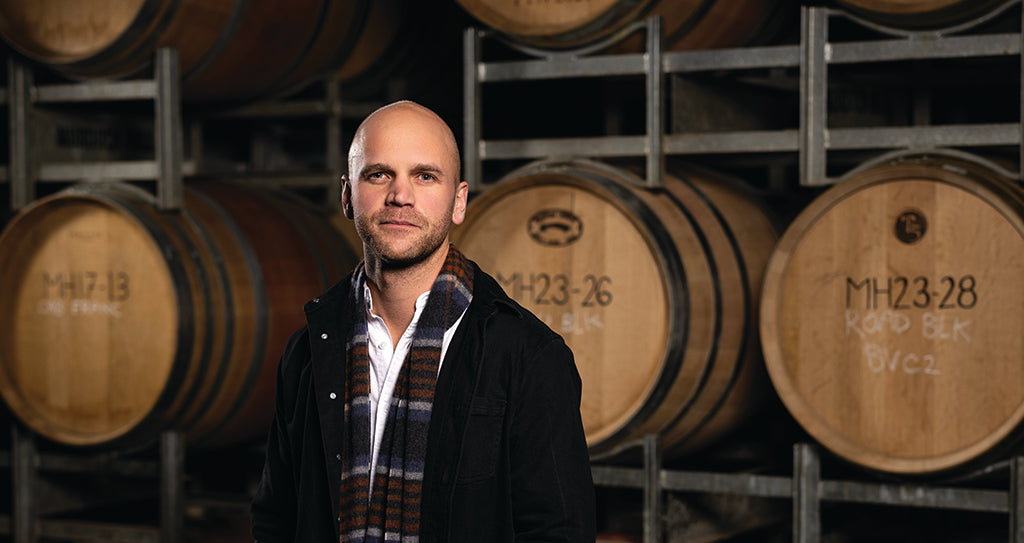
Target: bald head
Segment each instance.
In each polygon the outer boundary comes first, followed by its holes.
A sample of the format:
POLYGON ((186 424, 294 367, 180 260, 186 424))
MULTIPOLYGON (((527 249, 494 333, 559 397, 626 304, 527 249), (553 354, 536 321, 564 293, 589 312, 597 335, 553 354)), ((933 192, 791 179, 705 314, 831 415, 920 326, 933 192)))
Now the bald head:
POLYGON ((370 271, 418 269, 427 262, 440 268, 447 250, 448 234, 452 226, 463 222, 468 196, 468 185, 459 180, 459 155, 454 136, 445 122, 431 110, 412 102, 402 101, 380 108, 367 117, 358 127, 349 151, 347 175, 342 178, 342 206, 346 216, 353 220, 364 245, 364 258, 370 271))
POLYGON ((368 137, 372 132, 375 136, 385 136, 390 130, 401 131, 410 125, 422 127, 434 134, 445 148, 450 159, 456 185, 460 182, 461 159, 453 132, 444 120, 430 109, 411 101, 403 100, 386 105, 376 110, 364 119, 357 129, 348 153, 349 176, 358 176, 357 168, 364 162, 368 137))

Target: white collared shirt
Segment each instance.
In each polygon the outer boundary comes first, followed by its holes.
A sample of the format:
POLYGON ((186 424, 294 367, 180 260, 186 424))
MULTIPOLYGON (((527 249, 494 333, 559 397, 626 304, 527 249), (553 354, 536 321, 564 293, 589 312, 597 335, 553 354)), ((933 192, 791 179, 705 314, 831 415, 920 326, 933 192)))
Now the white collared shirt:
MULTIPOLYGON (((371 446, 370 485, 371 493, 380 447, 388 415, 388 410, 402 365, 409 351, 418 322, 429 296, 429 291, 422 293, 416 300, 413 319, 398 341, 397 345, 392 345, 391 335, 383 319, 373 312, 373 302, 370 288, 364 283, 364 292, 366 303, 367 337, 370 366, 370 432, 371 446)), ((439 363, 439 371, 448 347, 465 313, 464 311, 452 326, 444 332, 439 363)))

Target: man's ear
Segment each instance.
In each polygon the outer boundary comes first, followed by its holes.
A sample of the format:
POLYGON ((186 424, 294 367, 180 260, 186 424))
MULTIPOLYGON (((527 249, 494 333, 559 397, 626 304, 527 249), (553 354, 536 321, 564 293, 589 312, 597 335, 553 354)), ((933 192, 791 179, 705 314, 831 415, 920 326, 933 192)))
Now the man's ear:
POLYGON ((453 209, 452 220, 453 224, 457 225, 461 224, 464 220, 468 203, 468 184, 465 182, 460 182, 457 188, 455 198, 455 204, 453 209))
POLYGON ((341 203, 343 212, 346 217, 351 220, 354 218, 351 199, 351 190, 350 181, 347 175, 342 175, 341 180, 342 186, 341 203))

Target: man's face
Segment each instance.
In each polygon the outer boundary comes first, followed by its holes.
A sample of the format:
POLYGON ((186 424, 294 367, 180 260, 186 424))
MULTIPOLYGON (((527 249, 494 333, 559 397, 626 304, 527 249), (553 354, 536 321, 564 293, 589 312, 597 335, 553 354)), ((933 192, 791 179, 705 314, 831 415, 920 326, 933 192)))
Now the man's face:
POLYGON ((399 107, 380 112, 368 121, 354 142, 349 161, 349 174, 343 192, 343 204, 364 243, 365 256, 369 259, 378 259, 384 268, 404 268, 423 261, 447 243, 451 225, 461 223, 464 218, 468 188, 465 183, 457 183, 458 161, 453 139, 446 137, 447 129, 440 120, 419 109, 399 107))

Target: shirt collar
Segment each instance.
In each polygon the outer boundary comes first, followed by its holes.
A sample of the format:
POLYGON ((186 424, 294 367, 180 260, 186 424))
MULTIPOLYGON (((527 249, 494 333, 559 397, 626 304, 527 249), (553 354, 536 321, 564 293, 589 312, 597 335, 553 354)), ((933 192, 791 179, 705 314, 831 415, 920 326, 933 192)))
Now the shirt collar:
MULTIPOLYGON (((362 276, 363 289, 365 304, 365 309, 368 317, 376 317, 376 315, 373 311, 373 302, 371 290, 368 283, 365 279, 365 275, 362 276)), ((420 294, 417 298, 415 304, 415 311, 413 321, 413 323, 417 322, 420 314, 424 308, 430 293, 429 290, 420 294)))

